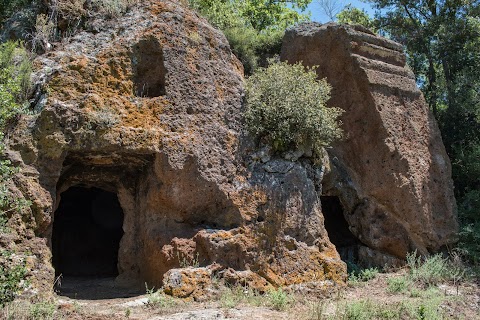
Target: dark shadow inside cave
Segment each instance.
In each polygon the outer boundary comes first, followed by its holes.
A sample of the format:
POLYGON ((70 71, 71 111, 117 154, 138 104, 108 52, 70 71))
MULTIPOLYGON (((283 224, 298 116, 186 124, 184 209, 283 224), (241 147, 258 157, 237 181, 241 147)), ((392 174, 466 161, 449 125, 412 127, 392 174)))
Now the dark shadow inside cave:
POLYGON ((336 196, 321 196, 322 211, 324 216, 326 229, 330 240, 336 247, 343 261, 350 263, 357 263, 358 257, 358 248, 361 243, 355 235, 350 231, 348 223, 345 218, 342 205, 339 198, 336 196))
POLYGON ((116 290, 112 290, 115 278, 118 274, 118 258, 119 244, 123 234, 123 219, 124 215, 116 194, 101 189, 76 186, 70 188, 61 194, 61 198, 59 206, 55 213, 52 235, 52 247, 53 263, 58 279, 56 284, 59 294, 75 298, 104 299, 130 295, 129 291, 120 292, 116 290))
POLYGON ((118 201, 116 194, 95 188, 72 187, 61 194, 60 204, 55 214, 52 237, 53 262, 57 275, 62 274, 66 276, 118 276, 117 268, 119 243, 123 233, 122 227, 123 223, 123 212, 118 201))
POLYGON ((60 204, 55 214, 55 220, 53 224, 52 239, 52 253, 56 276, 55 286, 58 294, 72 298, 92 300, 103 299, 110 299, 136 296, 145 293, 137 288, 121 288, 116 285, 115 278, 118 274, 118 252, 123 232, 123 212, 116 194, 101 189, 76 186, 70 188, 61 194, 60 204))

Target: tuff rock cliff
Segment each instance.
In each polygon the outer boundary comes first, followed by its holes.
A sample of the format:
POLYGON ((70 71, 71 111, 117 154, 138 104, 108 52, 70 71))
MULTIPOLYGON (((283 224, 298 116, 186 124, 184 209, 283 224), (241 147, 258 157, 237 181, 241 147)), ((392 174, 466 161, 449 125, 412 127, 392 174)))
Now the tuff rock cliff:
POLYGON ((317 71, 319 78, 327 78, 333 89, 329 104, 346 110, 342 117, 345 139, 336 143, 328 152, 333 168, 323 181, 323 195, 338 196, 351 231, 366 247, 360 246, 361 259, 381 265, 392 260, 387 256, 402 257, 415 250, 422 254, 438 251, 454 241, 458 230, 450 162, 445 150, 437 124, 416 84, 414 75, 407 65, 402 45, 378 36, 360 26, 349 27, 332 24, 321 25, 313 23, 303 25, 288 31, 284 39, 281 58, 292 63, 300 61, 306 66, 318 66, 317 71))
POLYGON ((93 28, 80 32, 65 43, 35 59, 33 115, 21 116, 7 136, 9 159, 21 169, 9 187, 16 196, 31 201, 32 205, 8 222, 14 233, 0 237, 1 245, 26 254, 32 289, 50 293, 55 274, 92 275, 114 272, 120 285, 164 285, 167 292, 182 297, 203 295, 198 289, 208 286, 210 275, 215 274, 232 283, 248 284, 262 291, 272 287, 307 283, 320 288, 344 284, 347 267, 329 238, 335 239, 344 259, 359 257, 372 262, 395 262, 414 249, 424 253, 437 250, 454 240, 456 222, 449 163, 436 126, 408 68, 399 45, 373 35, 363 29, 335 26, 304 25, 286 33, 282 59, 320 65, 319 76, 326 76, 333 87, 331 104, 346 109, 343 119, 346 137, 329 150, 321 164, 314 164, 307 149, 278 156, 254 144, 243 128, 243 68, 231 51, 225 37, 197 15, 174 1, 150 1, 143 2, 112 24, 92 21, 93 28))

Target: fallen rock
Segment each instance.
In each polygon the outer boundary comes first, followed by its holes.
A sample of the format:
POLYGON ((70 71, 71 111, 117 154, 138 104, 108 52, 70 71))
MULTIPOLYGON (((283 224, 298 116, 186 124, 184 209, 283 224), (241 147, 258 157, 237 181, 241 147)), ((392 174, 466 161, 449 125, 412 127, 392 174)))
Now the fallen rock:
POLYGON ((190 297, 196 300, 204 300, 207 293, 206 291, 212 284, 211 278, 212 274, 208 268, 177 268, 168 270, 164 275, 163 282, 164 292, 169 295, 179 298, 186 298, 190 297))
POLYGON ((265 293, 274 288, 266 279, 251 271, 250 270, 236 271, 230 268, 221 273, 220 276, 225 282, 227 284, 231 286, 241 286, 246 288, 250 288, 260 293, 265 293))

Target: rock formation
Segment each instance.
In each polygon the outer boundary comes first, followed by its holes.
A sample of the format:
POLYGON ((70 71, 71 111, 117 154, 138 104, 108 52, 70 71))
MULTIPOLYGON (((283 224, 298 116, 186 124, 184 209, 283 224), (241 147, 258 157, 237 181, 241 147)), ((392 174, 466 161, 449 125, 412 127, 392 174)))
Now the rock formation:
POLYGON ((35 92, 31 114, 19 118, 7 137, 7 156, 20 170, 9 187, 14 194, 31 202, 31 206, 8 221, 13 234, 0 236, 1 245, 30 255, 27 259, 32 288, 50 292, 55 275, 114 275, 121 285, 165 286, 168 293, 200 298, 212 274, 223 276, 228 283, 248 283, 259 290, 305 283, 319 287, 345 283, 346 267, 329 238, 361 248, 359 253, 374 255, 378 259, 403 258, 406 252, 417 249, 422 253, 438 250, 453 240, 456 231, 455 208, 448 161, 435 122, 429 114, 399 45, 375 36, 362 29, 336 26, 305 25, 286 33, 282 59, 319 65, 319 76, 327 77, 333 87, 331 104, 346 109, 343 119, 346 138, 335 145, 321 164, 314 164, 305 151, 274 156, 267 148, 255 146, 242 127, 243 68, 232 53, 224 36, 196 14, 172 0, 143 2, 113 23, 97 20, 91 21, 89 27, 35 60, 35 92), (329 235, 325 226, 333 225, 329 235))
POLYGON ((334 145, 329 151, 332 169, 323 182, 323 196, 338 197, 351 232, 365 247, 360 249, 360 258, 381 264, 392 261, 391 257, 403 258, 407 252, 417 250, 422 254, 438 251, 455 240, 457 230, 456 209, 450 163, 445 151, 438 127, 415 81, 414 75, 406 64, 406 58, 399 44, 377 36, 360 26, 341 26, 334 24, 324 25, 309 23, 288 31, 284 39, 281 58, 292 63, 300 61, 306 66, 318 66, 317 72, 320 78, 326 77, 333 88, 329 104, 346 110, 342 117, 345 138, 334 145))
POLYGON ((35 60, 35 99, 32 105, 33 115, 22 116, 9 134, 7 155, 20 170, 10 188, 17 197, 31 201, 31 206, 20 216, 13 216, 9 222, 16 235, 2 241, 2 245, 18 252, 30 252, 29 265, 32 288, 50 293, 55 275, 115 275, 119 284, 161 287, 164 274, 170 292, 187 292, 172 288, 172 275, 181 274, 183 278, 192 273, 179 271, 167 273, 171 269, 190 266, 203 267, 218 265, 216 272, 228 270, 228 281, 249 281, 264 289, 313 281, 321 286, 344 283, 346 269, 325 230, 313 172, 320 170, 305 162, 250 157, 256 150, 243 133, 242 121, 243 68, 231 51, 225 37, 192 12, 172 1, 144 1, 114 23, 92 20, 89 27, 35 60))

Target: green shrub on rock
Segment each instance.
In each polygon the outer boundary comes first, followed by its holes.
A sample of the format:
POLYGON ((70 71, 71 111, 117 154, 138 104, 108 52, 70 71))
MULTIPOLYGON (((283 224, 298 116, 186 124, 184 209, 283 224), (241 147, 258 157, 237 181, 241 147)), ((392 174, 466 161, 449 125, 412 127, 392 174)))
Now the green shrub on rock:
POLYGON ((2 307, 7 303, 13 300, 16 296, 18 292, 22 290, 23 287, 22 282, 26 277, 27 271, 24 260, 16 256, 11 252, 7 250, 0 250, 0 307, 2 307))
POLYGON ((0 44, 0 130, 4 127, 6 122, 16 114, 21 112, 22 102, 26 100, 27 93, 30 85, 31 63, 25 48, 16 42, 9 41, 5 43, 0 44))
POLYGON ((7 213, 11 213, 19 208, 19 203, 18 199, 11 199, 8 193, 6 183, 15 172, 9 160, 4 159, 4 148, 3 137, 8 123, 17 115, 25 112, 25 102, 30 85, 31 63, 24 47, 15 42, 7 42, 0 45, 0 231, 4 230, 7 213))
POLYGON ((331 88, 325 79, 317 80, 317 75, 314 68, 305 68, 299 63, 291 65, 286 62, 275 63, 271 61, 269 68, 259 68, 247 81, 247 108, 245 116, 247 126, 250 132, 257 137, 267 141, 276 151, 283 151, 301 146, 310 145, 316 148, 327 146, 337 139, 341 138, 342 132, 338 118, 344 110, 332 107, 326 107, 326 103, 330 97, 331 88))
MULTIPOLYGON (((17 170, 9 160, 5 159, 5 146, 3 140, 7 125, 19 114, 25 111, 25 103, 30 85, 31 63, 24 47, 15 42, 7 42, 0 45, 0 236, 9 231, 7 227, 8 217, 25 206, 30 204, 23 199, 17 199, 10 194, 7 184, 17 170)), ((24 280, 27 272, 24 259, 13 252, 4 249, 0 249, 0 307, 15 298, 17 294, 22 288, 22 280, 24 280)))

